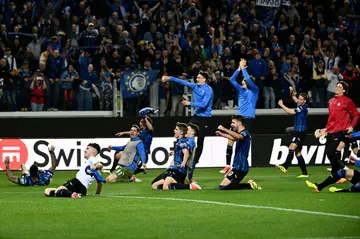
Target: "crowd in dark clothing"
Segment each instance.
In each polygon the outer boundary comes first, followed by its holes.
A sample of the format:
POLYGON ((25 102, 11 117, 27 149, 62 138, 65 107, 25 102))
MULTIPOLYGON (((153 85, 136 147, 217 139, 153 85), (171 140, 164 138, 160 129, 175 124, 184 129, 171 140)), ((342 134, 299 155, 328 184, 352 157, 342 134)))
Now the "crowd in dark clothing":
MULTIPOLYGON (((290 103, 289 86, 293 87, 297 93, 304 92, 310 94, 310 107, 327 108, 327 102, 334 94, 336 82, 343 80, 349 84, 349 96, 360 107, 360 22, 360 2, 351 0, 317 1, 304 0, 298 1, 293 0, 277 8, 257 6, 255 0, 221 0, 217 1, 167 0, 152 1, 112 0, 0 0, 1 33, 0 50, 0 111, 85 110, 113 110, 113 84, 119 82, 124 71, 149 70, 159 70, 159 76, 166 74, 185 79, 193 79, 201 69, 208 72, 210 85, 214 92, 214 109, 237 109, 236 94, 228 80, 237 68, 241 57, 247 60, 249 74, 260 90, 257 108, 276 108, 278 99, 283 99, 285 103, 290 103)), ((184 115, 184 108, 180 103, 185 89, 176 83, 159 83, 158 101, 161 115, 184 115)), ((150 89, 138 98, 124 100, 126 115, 135 115, 139 107, 149 106, 150 89)))

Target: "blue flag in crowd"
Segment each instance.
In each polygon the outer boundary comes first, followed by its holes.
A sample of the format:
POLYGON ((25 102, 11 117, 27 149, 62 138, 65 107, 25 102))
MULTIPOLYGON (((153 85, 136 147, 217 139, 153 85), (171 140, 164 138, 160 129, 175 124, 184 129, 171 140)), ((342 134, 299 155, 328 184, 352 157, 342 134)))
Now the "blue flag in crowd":
POLYGON ((137 97, 144 94, 145 92, 148 88, 148 86, 152 84, 156 79, 158 72, 157 70, 144 70, 140 71, 125 71, 122 76, 120 83, 120 86, 122 93, 124 99, 137 97))

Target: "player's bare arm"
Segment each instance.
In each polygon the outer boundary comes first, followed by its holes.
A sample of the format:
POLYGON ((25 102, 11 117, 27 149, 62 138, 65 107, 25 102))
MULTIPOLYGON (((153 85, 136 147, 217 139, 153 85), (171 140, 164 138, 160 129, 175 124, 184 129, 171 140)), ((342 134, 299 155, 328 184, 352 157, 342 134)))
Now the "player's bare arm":
POLYGON ((5 165, 6 169, 6 173, 8 180, 16 184, 18 184, 18 180, 19 178, 13 175, 10 169, 10 157, 8 156, 6 156, 4 160, 5 165))
POLYGON ((287 113, 291 115, 295 115, 295 111, 294 110, 289 108, 285 106, 282 100, 278 100, 280 101, 278 103, 281 108, 287 113))
POLYGON ((119 137, 122 136, 126 136, 130 135, 130 131, 121 131, 123 132, 119 132, 114 135, 117 136, 119 137))
POLYGON ((54 151, 55 150, 55 146, 53 145, 52 144, 49 148, 49 152, 51 159, 52 164, 50 169, 49 170, 49 171, 54 172, 57 166, 57 162, 54 151))
POLYGON ((227 138, 234 141, 239 140, 243 140, 243 136, 236 132, 230 130, 226 128, 221 125, 219 125, 218 128, 218 130, 223 132, 228 135, 232 137, 232 139, 231 139, 227 137, 224 138, 227 138))
POLYGON ((296 97, 294 89, 291 87, 289 87, 290 93, 290 95, 292 99, 295 103, 298 103, 298 98, 296 97))

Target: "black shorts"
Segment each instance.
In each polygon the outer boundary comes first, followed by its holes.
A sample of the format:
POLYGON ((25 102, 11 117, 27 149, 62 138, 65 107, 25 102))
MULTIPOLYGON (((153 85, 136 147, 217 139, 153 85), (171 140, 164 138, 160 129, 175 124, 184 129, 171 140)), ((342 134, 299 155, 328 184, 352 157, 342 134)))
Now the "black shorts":
POLYGON ((64 184, 63 184, 69 191, 79 193, 83 195, 84 197, 87 193, 87 190, 85 186, 76 178, 72 178, 74 179, 71 179, 64 184))
POLYGON ((248 173, 241 170, 231 170, 226 176, 226 178, 230 180, 232 184, 233 183, 237 183, 236 184, 240 183, 247 174, 248 173))
POLYGON ((165 174, 164 176, 173 178, 177 183, 181 183, 183 184, 185 182, 186 174, 180 172, 176 169, 168 169, 165 174))
POLYGON ((306 132, 300 132, 294 131, 294 132, 290 134, 294 137, 293 138, 291 142, 292 143, 296 144, 297 145, 297 149, 300 150, 301 150, 304 142, 306 138, 306 132))
POLYGON ((360 172, 358 170, 354 170, 354 175, 351 180, 350 182, 354 185, 358 183, 360 183, 360 172))

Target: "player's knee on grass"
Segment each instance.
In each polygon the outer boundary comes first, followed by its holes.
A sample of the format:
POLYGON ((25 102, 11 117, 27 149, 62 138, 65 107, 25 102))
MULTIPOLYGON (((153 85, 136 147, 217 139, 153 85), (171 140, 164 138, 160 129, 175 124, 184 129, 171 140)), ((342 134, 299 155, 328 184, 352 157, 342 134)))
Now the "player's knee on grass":
POLYGON ((110 175, 106 177, 106 182, 108 183, 112 183, 116 182, 116 181, 118 178, 119 177, 115 174, 114 173, 110 174, 110 175))
POLYGON ((231 181, 229 179, 225 178, 224 178, 222 182, 220 183, 219 188, 220 190, 224 190, 228 188, 228 187, 231 183, 231 181))
POLYGON ((55 195, 57 192, 57 191, 62 190, 67 190, 67 187, 63 186, 59 186, 55 191, 55 195))
POLYGON ((163 190, 167 190, 169 189, 169 185, 173 183, 177 183, 177 182, 174 178, 170 177, 167 177, 164 181, 163 186, 163 190))
POLYGON ((55 196, 56 188, 46 188, 44 191, 44 195, 50 197, 54 197, 55 196))
POLYGON ((157 181, 152 184, 152 189, 157 190, 159 185, 163 185, 164 183, 164 179, 160 179, 162 180, 157 181))

